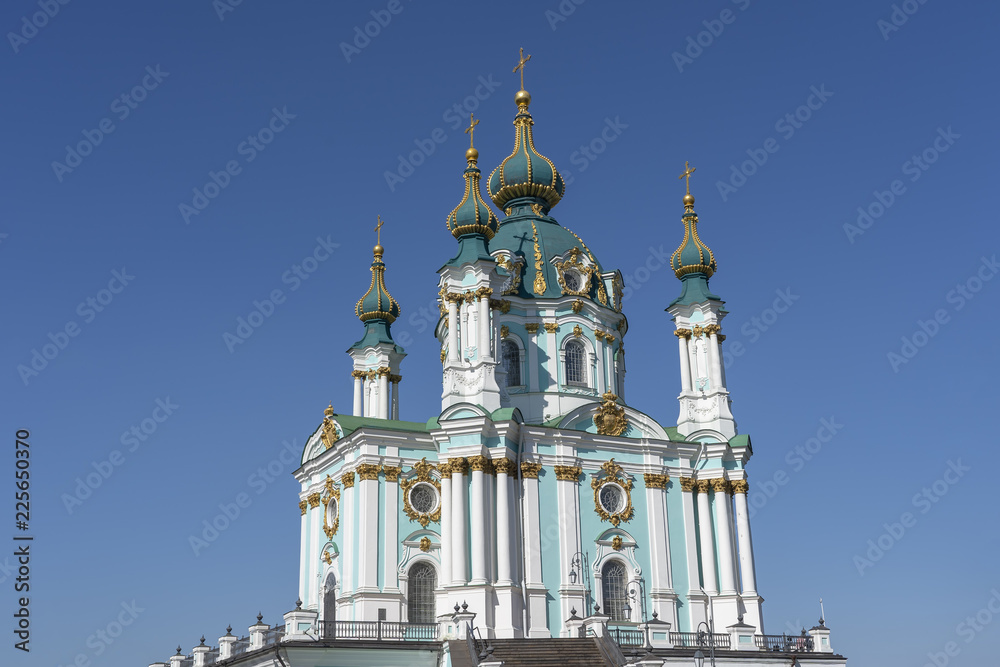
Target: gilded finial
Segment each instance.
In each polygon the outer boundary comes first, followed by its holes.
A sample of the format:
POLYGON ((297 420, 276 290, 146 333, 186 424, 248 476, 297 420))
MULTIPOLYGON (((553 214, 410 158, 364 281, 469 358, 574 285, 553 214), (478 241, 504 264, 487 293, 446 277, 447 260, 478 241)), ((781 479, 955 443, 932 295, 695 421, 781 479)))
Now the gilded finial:
POLYGON ((381 229, 384 224, 379 215, 377 218, 377 224, 374 229, 377 233, 377 243, 374 249, 374 254, 377 256, 381 256, 385 250, 381 245, 380 239, 381 229))
POLYGON ((530 106, 531 96, 524 88, 524 68, 526 64, 533 57, 529 54, 525 58, 523 46, 519 51, 520 54, 518 63, 511 72, 520 72, 520 89, 515 96, 515 101, 519 108, 530 106))
POLYGON ((679 177, 679 179, 686 179, 686 194, 683 200, 685 206, 693 206, 694 202, 694 199, 690 192, 690 177, 696 170, 696 168, 690 168, 688 160, 685 163, 685 170, 679 177))
POLYGON ((332 401, 331 401, 328 407, 324 411, 325 416, 328 417, 332 417, 334 414, 334 410, 332 406, 332 401))
POLYGON ((463 131, 470 135, 470 147, 466 152, 466 156, 467 160, 471 166, 475 165, 478 160, 479 155, 478 151, 474 148, 474 129, 479 124, 480 120, 474 120, 474 115, 470 113, 470 126, 463 131))

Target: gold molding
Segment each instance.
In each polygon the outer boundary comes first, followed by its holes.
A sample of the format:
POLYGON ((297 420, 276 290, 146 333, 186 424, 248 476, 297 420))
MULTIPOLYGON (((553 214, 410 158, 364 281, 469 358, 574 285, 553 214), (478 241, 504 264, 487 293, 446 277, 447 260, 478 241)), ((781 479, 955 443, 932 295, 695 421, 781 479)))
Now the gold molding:
POLYGON ((519 257, 514 261, 500 254, 495 260, 497 264, 507 271, 512 278, 510 287, 502 292, 503 295, 508 295, 517 294, 522 278, 522 270, 525 265, 524 259, 519 257))
POLYGON ((600 517, 602 521, 609 521, 615 528, 622 522, 629 522, 634 514, 631 495, 633 483, 613 458, 600 466, 604 474, 600 480, 596 476, 592 479, 591 484, 594 494, 595 511, 600 517), (600 492, 603 486, 612 482, 624 490, 626 501, 625 507, 619 511, 612 514, 607 512, 600 501, 600 492))
POLYGON ((416 476, 399 482, 403 497, 404 513, 413 521, 418 521, 422 527, 426 527, 431 521, 439 522, 441 518, 442 506, 441 485, 439 481, 431 476, 431 471, 435 470, 435 466, 423 458, 412 466, 411 472, 416 472, 416 476), (438 503, 433 512, 418 512, 411 506, 409 497, 411 488, 419 483, 426 483, 435 487, 438 495, 438 503))
POLYGON ((523 478, 528 479, 537 479, 543 464, 533 462, 523 461, 521 464, 521 473, 523 478))
POLYGON ((644 473, 644 483, 647 488, 665 489, 670 478, 668 474, 664 474, 644 473))
POLYGON ((590 292, 592 280, 596 272, 596 265, 589 266, 579 261, 579 257, 582 252, 579 247, 575 247, 570 250, 570 258, 566 261, 558 261, 554 262, 557 278, 563 295, 588 296, 590 292), (577 290, 571 290, 566 286, 563 273, 568 270, 576 271, 582 276, 581 289, 577 290))
POLYGON ((325 482, 325 492, 321 500, 323 510, 323 529, 328 539, 332 539, 339 527, 339 503, 341 495, 341 491, 335 484, 331 476, 327 475, 325 482), (328 506, 332 499, 336 499, 337 514, 332 525, 328 524, 328 506))
POLYGON ((694 478, 686 477, 680 477, 680 483, 682 491, 689 492, 694 492, 696 480, 694 478))
POLYGON ((536 225, 532 221, 534 253, 536 274, 534 279, 533 288, 534 293, 539 296, 544 295, 547 289, 547 285, 545 280, 543 271, 544 267, 543 257, 539 245, 539 239, 536 225))
POLYGON ((310 508, 315 508, 319 506, 321 498, 321 494, 319 492, 315 492, 308 495, 307 500, 310 508))
POLYGON ((748 494, 749 485, 747 480, 736 480, 731 483, 732 489, 732 493, 737 494, 748 494))
POLYGON ((616 437, 621 435, 628 427, 628 420, 623 407, 616 405, 617 397, 613 392, 608 392, 602 395, 603 402, 594 415, 593 420, 599 434, 616 437))
POLYGON ((560 481, 566 481, 577 482, 583 470, 577 466, 566 466, 556 465, 554 468, 556 479, 560 481))
POLYGON ((363 481, 377 480, 380 470, 380 466, 377 464, 359 464, 357 467, 357 472, 360 480, 363 481))

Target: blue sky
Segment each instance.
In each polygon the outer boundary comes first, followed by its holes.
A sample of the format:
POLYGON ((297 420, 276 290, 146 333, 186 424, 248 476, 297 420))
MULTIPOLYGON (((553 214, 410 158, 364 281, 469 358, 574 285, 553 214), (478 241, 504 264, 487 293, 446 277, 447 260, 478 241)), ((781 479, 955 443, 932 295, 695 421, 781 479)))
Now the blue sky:
MULTIPOLYGON (((33 652, 16 652, 6 628, 3 664, 66 665, 81 654, 101 665, 145 664, 252 622, 259 609, 272 624, 295 603, 299 544, 296 486, 280 457, 286 441, 299 450, 329 401, 346 413, 352 399, 346 348, 361 335, 352 305, 368 286, 375 215, 383 216, 388 286, 404 310, 393 332, 406 347, 400 417, 420 421, 438 413, 438 346, 431 333, 437 268, 455 252, 443 218, 461 198, 465 118, 475 108, 481 167, 490 171, 511 148, 517 48, 526 48, 537 148, 558 166, 570 185, 553 215, 630 281, 627 401, 668 424, 675 419, 679 383, 674 339, 664 307, 679 293, 679 282, 657 260, 680 242, 684 161, 691 161, 702 235, 720 264, 711 288, 728 302, 728 378, 739 428, 753 437, 754 542, 768 633, 816 624, 822 596, 834 647, 858 665, 922 664, 950 648, 949 664, 985 664, 1000 650, 1000 620, 981 612, 999 589, 994 481, 998 302, 996 210, 996 4, 984 2, 765 3, 755 0, 672 3, 543 2, 471 3, 391 3, 244 2, 223 12, 209 0, 166 3, 68 3, 36 30, 25 27, 40 3, 16 0, 0 10, 5 100, 0 276, 5 285, 2 390, 8 471, 17 429, 31 430, 33 652), (253 502, 197 556, 187 539, 242 492, 253 502), (278 289, 281 301, 244 342, 228 345, 223 337, 278 289), (97 468, 110 472, 89 497, 67 509, 64 497, 97 468), (95 635, 134 601, 135 620, 109 644, 95 635), (374 16, 390 19, 367 44, 345 48, 374 16)), ((14 578, 4 570, 0 608, 11 625, 14 578)))

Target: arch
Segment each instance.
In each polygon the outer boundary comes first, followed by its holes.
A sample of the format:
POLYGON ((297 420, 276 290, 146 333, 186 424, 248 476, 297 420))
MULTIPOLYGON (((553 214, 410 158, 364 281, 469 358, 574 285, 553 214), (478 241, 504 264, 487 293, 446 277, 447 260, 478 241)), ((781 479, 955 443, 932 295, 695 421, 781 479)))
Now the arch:
POLYGON ((331 571, 326 575, 323 587, 322 609, 323 631, 323 636, 332 636, 333 630, 333 625, 336 618, 337 594, 337 578, 335 573, 331 571))
POLYGON ((509 336, 501 340, 501 358, 503 367, 507 374, 507 387, 521 386, 523 383, 521 346, 509 336))
POLYGON ((413 564, 408 570, 406 603, 407 611, 407 621, 411 623, 434 623, 436 619, 436 604, 435 589, 437 585, 437 572, 435 567, 429 562, 422 560, 413 564))
POLYGON ((624 561, 617 559, 608 559, 601 569, 601 582, 602 606, 604 613, 610 616, 612 621, 627 621, 632 619, 627 617, 625 610, 627 599, 627 586, 629 581, 628 568, 624 561))

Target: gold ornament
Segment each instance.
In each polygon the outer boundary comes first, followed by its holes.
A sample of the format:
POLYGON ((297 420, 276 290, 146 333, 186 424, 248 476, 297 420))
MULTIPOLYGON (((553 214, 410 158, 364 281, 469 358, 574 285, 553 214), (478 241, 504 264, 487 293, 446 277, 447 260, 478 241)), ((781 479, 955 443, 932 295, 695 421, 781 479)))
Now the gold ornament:
POLYGON ((582 472, 581 467, 569 466, 562 466, 558 465, 553 467, 557 480, 577 482, 582 472))
POLYGON ((380 470, 380 466, 376 464, 358 464, 357 469, 358 475, 361 481, 372 480, 377 480, 380 470))
POLYGON ((553 322, 544 323, 544 327, 547 333, 553 334, 557 332, 558 328, 558 324, 553 322))
POLYGON ((612 548, 617 551, 621 551, 623 548, 623 541, 621 536, 617 535, 612 538, 612 548))
POLYGON ((537 479, 543 464, 525 461, 524 461, 521 464, 521 473, 523 478, 528 479, 537 479))
POLYGON ((572 302, 571 308, 573 312, 577 314, 581 312, 584 306, 584 301, 577 299, 572 302))
POLYGON ((498 460, 493 461, 493 465, 495 472, 499 474, 501 473, 510 476, 516 476, 516 462, 508 458, 503 458, 498 460))
POLYGON ((536 226, 532 221, 534 251, 536 275, 534 280, 533 287, 534 293, 539 296, 544 294, 547 289, 547 285, 544 276, 543 269, 544 265, 543 258, 539 245, 538 234, 536 226))
POLYGON ((337 431, 336 425, 333 419, 334 411, 331 403, 324 412, 324 419, 322 425, 322 431, 320 438, 324 445, 325 449, 329 450, 340 437, 337 431))
POLYGON ((401 467, 386 466, 382 466, 382 470, 385 476, 386 482, 398 482, 398 479, 401 472, 401 467))
POLYGON ((695 488, 695 484, 696 480, 692 478, 686 477, 681 477, 680 482, 682 491, 689 492, 693 492, 695 488))
POLYGON ((596 266, 592 265, 586 265, 580 261, 579 257, 582 251, 578 248, 574 247, 570 252, 570 258, 566 262, 558 261, 554 263, 562 294, 581 296, 589 295, 592 278, 596 272, 596 266), (567 270, 572 270, 580 274, 582 279, 580 289, 576 290, 569 289, 565 283, 564 274, 567 270))
POLYGON ((319 506, 320 502, 320 497, 321 497, 319 492, 315 492, 311 494, 307 498, 310 508, 315 508, 319 506))
POLYGON ((355 481, 355 476, 353 471, 343 473, 340 480, 342 485, 345 489, 348 488, 353 488, 355 481))
POLYGON ((618 437, 628 428, 628 421, 623 407, 616 405, 617 397, 613 392, 608 392, 602 395, 603 403, 597 410, 593 418, 598 434, 618 437))
POLYGON ((425 536, 421 538, 419 547, 421 551, 425 552, 429 552, 431 548, 432 542, 428 537, 425 536))
POLYGON ((709 481, 713 489, 717 493, 725 493, 729 492, 730 486, 729 481, 724 478, 714 478, 709 481))
POLYGON ((747 494, 748 492, 749 485, 747 480, 737 480, 732 482, 732 493, 735 494, 739 493, 742 494, 747 494))
POLYGON ((306 500, 303 500, 298 503, 298 506, 301 512, 301 515, 305 515, 307 511, 308 504, 306 500))
POLYGON ((442 510, 440 500, 441 486, 439 481, 431 476, 431 473, 436 467, 422 458, 419 462, 415 463, 411 469, 416 475, 400 482, 404 506, 404 513, 413 521, 418 521, 422 527, 426 527, 431 521, 439 522, 442 510), (417 512, 410 503, 410 489, 418 483, 427 483, 437 488, 438 498, 437 507, 431 512, 417 512))
POLYGON ((576 337, 580 337, 583 335, 583 331, 581 327, 579 325, 575 325, 572 333, 576 337))
POLYGON ((336 534, 339 527, 339 503, 341 495, 341 491, 335 484, 331 476, 327 475, 325 482, 325 491, 321 501, 323 508, 323 531, 330 540, 336 534), (329 506, 332 501, 336 504, 334 506, 337 511, 332 524, 329 521, 329 506))
POLYGON ((509 333, 510 333, 508 325, 502 325, 500 330, 500 334, 501 338, 505 338, 508 337, 509 333))
POLYGON ((669 481, 669 475, 665 474, 644 473, 644 481, 647 488, 665 489, 668 481, 669 481))
POLYGON ((527 323, 524 325, 526 331, 530 334, 537 334, 539 327, 539 323, 527 323))
POLYGON ((632 503, 631 494, 633 483, 613 458, 601 466, 604 475, 599 479, 595 476, 592 480, 591 484, 594 494, 595 511, 600 517, 602 521, 607 521, 616 527, 622 522, 628 522, 633 517, 634 511, 632 503), (623 507, 614 513, 609 513, 600 501, 600 494, 603 487, 608 484, 617 485, 625 494, 625 503, 623 507))

